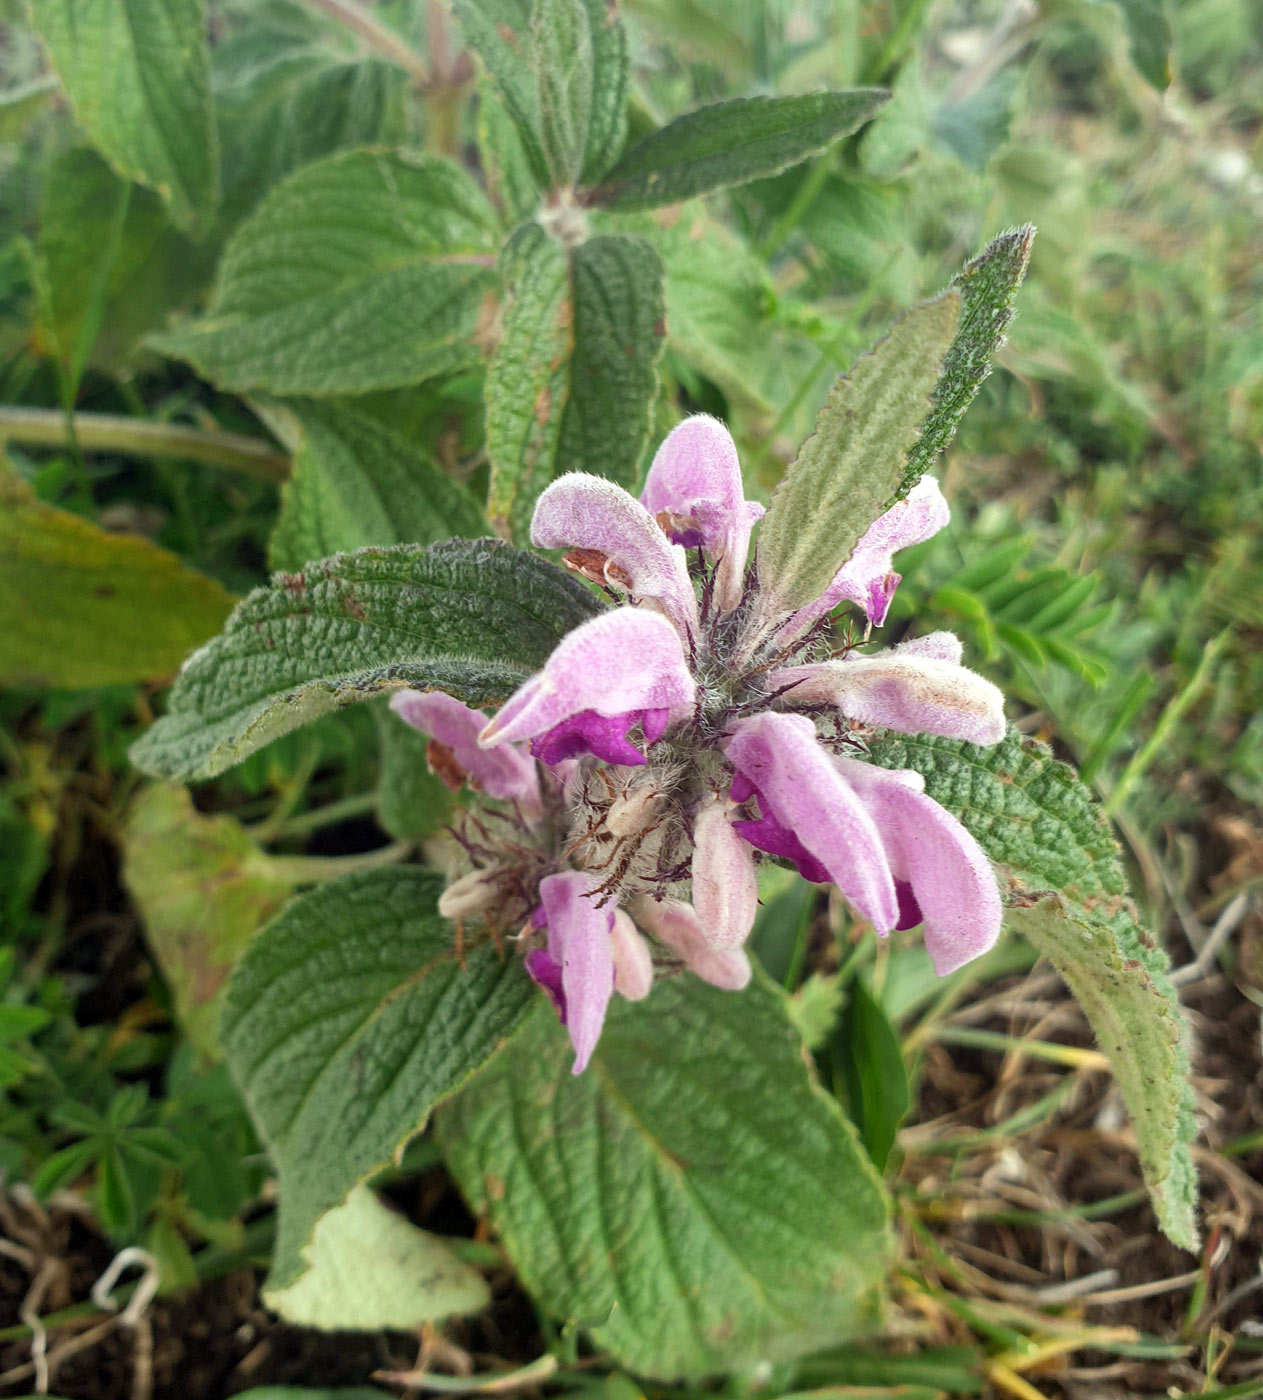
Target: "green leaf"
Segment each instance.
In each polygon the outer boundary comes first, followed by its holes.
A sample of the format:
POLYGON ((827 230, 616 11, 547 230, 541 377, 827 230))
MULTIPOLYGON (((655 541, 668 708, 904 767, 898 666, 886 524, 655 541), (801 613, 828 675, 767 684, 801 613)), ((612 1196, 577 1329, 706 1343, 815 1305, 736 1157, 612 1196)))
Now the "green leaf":
POLYGON ((640 237, 613 235, 594 238, 567 252, 536 224, 526 225, 506 247, 503 268, 512 290, 501 339, 487 371, 487 447, 492 467, 487 519, 498 532, 525 540, 536 497, 554 476, 566 470, 593 471, 632 487, 648 430, 664 331, 661 265, 652 247, 640 237))
POLYGON ((505 229, 514 229, 537 209, 540 203, 540 193, 526 155, 519 127, 488 79, 480 74, 477 84, 477 119, 476 134, 479 158, 488 195, 500 212, 505 229))
POLYGON ((1135 1125, 1141 1165, 1160 1225, 1175 1243, 1192 1250, 1196 1243, 1196 1175, 1188 1145, 1195 1134, 1186 1032, 1163 948, 1137 917, 1107 818, 1070 767, 1053 759, 1047 748, 1013 731, 994 749, 928 736, 881 736, 869 741, 873 759, 884 767, 917 770, 926 778, 926 793, 959 817, 1002 871, 1012 923, 1055 965, 1082 1006, 1114 1073, 1135 1125))
POLYGON ((173 221, 186 228, 207 222, 218 200, 219 174, 215 123, 211 97, 203 0, 41 0, 32 6, 32 15, 79 123, 119 175, 157 190, 169 207, 173 221))
POLYGON ((657 386, 657 366, 664 346, 665 324, 661 262, 649 242, 624 234, 591 238, 574 249, 571 258, 574 345, 570 368, 570 394, 563 419, 556 471, 594 471, 630 488, 634 486, 649 428, 650 413, 657 386))
POLYGON ((1012 318, 1014 300, 1025 276, 1035 231, 1031 224, 999 236, 953 280, 952 287, 960 296, 961 310, 955 338, 943 361, 942 374, 932 393, 932 409, 908 454, 907 465, 899 494, 906 494, 950 442, 959 423, 991 368, 992 358, 1003 344, 1005 332, 1012 318))
POLYGON ((395 63, 373 58, 343 59, 333 52, 327 34, 283 31, 261 17, 217 42, 212 53, 223 160, 224 219, 235 225, 279 180, 314 160, 358 146, 396 146, 405 143, 408 133, 409 78, 395 63))
POLYGON ((711 190, 771 175, 811 156, 866 122, 890 96, 882 89, 857 89, 782 97, 759 97, 718 102, 675 119, 626 152, 587 197, 588 202, 619 210, 646 209, 677 202, 711 190))
POLYGON ((549 169, 556 187, 570 187, 578 177, 582 165, 593 96, 593 40, 585 0, 534 0, 531 23, 538 88, 541 136, 549 169))
POLYGON ((853 980, 838 1037, 836 1061, 840 1066, 850 1112, 860 1131, 862 1141, 879 1172, 885 1168, 898 1128, 909 1108, 908 1080, 899 1040, 887 1016, 862 981, 853 980))
POLYGON ((790 1357, 844 1338, 864 1326, 891 1256, 884 1192, 841 1110, 814 1084, 781 995, 761 976, 742 994, 720 992, 690 977, 660 981, 646 1002, 634 1005, 615 999, 591 1066, 575 1077, 566 1034, 542 999, 508 1054, 491 1065, 437 1117, 450 1166, 476 1211, 489 1216, 529 1289, 551 1312, 575 1321, 624 1365, 650 1376, 670 1378, 745 1368, 761 1360, 790 1357))
POLYGON ((494 288, 493 247, 494 214, 468 174, 445 159, 356 149, 305 166, 277 187, 236 231, 225 250, 212 314, 184 328, 150 338, 155 349, 187 360, 214 383, 236 391, 263 390, 281 394, 336 394, 402 386, 476 362, 483 306, 494 288))
POLYGON ((1171 56, 1173 36, 1164 0, 1111 0, 1122 12, 1124 24, 1130 43, 1130 57, 1138 72, 1158 91, 1165 91, 1171 83, 1171 56))
POLYGON ((38 501, 31 490, 0 466, 0 683, 68 688, 130 683, 171 676, 186 654, 222 626, 232 600, 219 583, 188 568, 178 557, 140 537, 107 533, 87 520, 38 501))
POLYGON ((147 941, 172 992, 180 1022, 195 1046, 209 1058, 219 1058, 216 1024, 223 990, 233 965, 258 929, 279 910, 292 892, 294 881, 281 876, 244 827, 228 814, 205 816, 197 812, 186 787, 155 783, 142 788, 130 808, 122 834, 125 881, 141 913, 147 941))
POLYGON ((209 282, 214 267, 210 254, 174 230, 157 195, 124 183, 90 147, 76 147, 59 153, 49 164, 42 192, 38 249, 49 296, 40 306, 36 339, 56 355, 75 382, 86 364, 116 374, 131 360, 142 335, 161 326, 171 310, 209 282))
POLYGON ((490 1291, 482 1277, 454 1254, 442 1239, 416 1227, 396 1211, 388 1209, 370 1189, 354 1186, 345 1202, 318 1219, 308 1253, 309 1267, 294 1284, 267 1292, 266 1303, 289 1323, 329 1331, 411 1331, 424 1323, 479 1312, 490 1303, 490 1291))
POLYGON ((453 0, 453 6, 469 46, 480 61, 489 80, 513 119, 526 158, 539 188, 546 189, 549 183, 549 168, 542 141, 538 93, 532 62, 532 46, 530 24, 531 0, 453 0))
POLYGON ((905 460, 918 435, 946 351, 952 343, 961 310, 960 295, 950 292, 905 314, 888 335, 833 384, 817 418, 814 432, 805 440, 776 490, 762 525, 757 554, 758 573, 770 615, 790 612, 815 600, 827 588, 869 525, 914 483, 905 479, 905 460))
POLYGON ((532 24, 532 0, 454 0, 454 8, 470 47, 475 53, 513 121, 525 158, 539 189, 549 189, 552 174, 560 184, 569 184, 577 174, 588 181, 599 177, 616 157, 626 136, 627 40, 616 6, 604 0, 571 0, 571 15, 558 18, 559 0, 541 4, 543 24, 532 24), (588 59, 582 59, 578 93, 567 92, 554 68, 559 60, 569 69, 574 57, 560 50, 563 23, 577 30, 580 11, 586 19, 588 59), (572 135, 563 138, 556 125, 558 116, 568 114, 572 135), (551 169, 550 157, 562 159, 551 169))
POLYGON ((452 536, 477 537, 483 530, 481 512, 471 495, 412 444, 351 403, 331 400, 296 399, 260 403, 262 414, 293 454, 293 472, 282 488, 281 512, 269 544, 269 563, 275 568, 300 568, 306 561, 370 545, 437 542, 452 536))
POLYGON ((276 575, 271 586, 256 589, 235 609, 223 633, 188 659, 172 692, 167 713, 131 749, 134 763, 158 777, 211 778, 277 737, 328 712, 404 686, 444 690, 475 706, 501 701, 542 664, 563 635, 601 609, 585 587, 551 563, 493 541, 451 541, 440 545, 365 549, 308 565, 302 572, 276 575))
POLYGON ((417 867, 395 867, 334 880, 299 899, 259 934, 232 977, 220 1029, 228 1061, 279 1172, 279 1222, 269 1289, 287 1289, 304 1271, 303 1254, 321 1217, 345 1200, 354 1187, 397 1158, 440 1100, 450 1094, 506 1040, 535 998, 535 989, 516 958, 504 962, 489 943, 456 953, 451 926, 434 911, 443 880, 417 867))

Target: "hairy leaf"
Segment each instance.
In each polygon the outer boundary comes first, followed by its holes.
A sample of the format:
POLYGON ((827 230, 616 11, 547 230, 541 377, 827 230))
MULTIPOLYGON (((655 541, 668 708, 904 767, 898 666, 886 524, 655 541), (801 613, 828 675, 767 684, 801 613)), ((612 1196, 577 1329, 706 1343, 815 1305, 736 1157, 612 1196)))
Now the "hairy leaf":
POLYGON ((588 202, 619 210, 645 209, 672 203, 728 185, 739 184, 774 174, 809 157, 867 121, 890 96, 882 89, 857 89, 782 97, 760 97, 719 102, 675 119, 629 150, 588 195, 588 202))
POLYGON ((188 652, 220 628, 233 603, 220 583, 187 567, 177 556, 138 536, 108 533, 89 521, 38 501, 31 490, 0 465, 0 681, 6 684, 69 688, 119 684, 163 678, 173 673, 188 652))
POLYGON ((650 244, 638 237, 615 235, 593 238, 567 253, 537 225, 527 225, 506 248, 503 271, 512 291, 501 340, 489 367, 487 385, 487 443, 492 470, 487 517, 495 530, 525 540, 536 496, 556 474, 576 469, 607 476, 631 488, 647 434, 664 331, 661 264, 650 244))
POLYGON ((626 136, 627 40, 616 6, 604 0, 546 0, 534 7, 531 0, 453 0, 466 39, 514 121, 523 152, 540 190, 553 183, 568 184, 578 174, 587 181, 599 177, 616 157, 626 136), (576 42, 587 51, 572 91, 558 70, 559 62, 568 69, 575 57, 561 50, 564 40, 560 22, 577 29, 581 15, 585 22, 576 42), (557 118, 566 113, 571 133, 560 145, 557 118), (582 92, 587 92, 577 107, 573 106, 582 92), (533 8, 541 11, 532 25, 533 8))
POLYGON ((593 39, 585 0, 534 0, 531 26, 534 43, 542 142, 555 186, 572 186, 582 166, 593 95, 593 39))
POLYGON ((481 1311, 490 1301, 490 1291, 479 1273, 459 1259, 442 1239, 416 1227, 399 1212, 387 1208, 367 1186, 354 1186, 345 1202, 319 1217, 308 1253, 309 1266, 294 1284, 266 1291, 265 1302, 288 1322, 327 1331, 412 1330, 424 1323, 481 1311))
POLYGON ((282 488, 282 508, 269 545, 269 560, 274 568, 296 569, 309 560, 370 545, 437 542, 452 536, 474 537, 482 533, 481 513, 472 496, 415 446, 349 402, 331 400, 295 399, 262 404, 264 415, 294 454, 293 472, 282 488))
POLYGON ((220 1030, 230 1066, 280 1177, 278 1236, 268 1288, 274 1291, 289 1287, 304 1270, 303 1254, 321 1217, 345 1200, 354 1187, 398 1157, 435 1107, 501 1046, 534 1000, 534 987, 517 959, 502 960, 490 943, 456 953, 451 926, 435 912, 442 877, 416 867, 394 867, 333 880, 296 901, 258 935, 230 982, 220 1030))
POLYGON ((658 982, 647 1002, 632 1006, 616 998, 591 1066, 576 1077, 566 1035, 543 1000, 506 1056, 493 1064, 439 1114, 438 1127, 452 1168, 475 1209, 490 1218, 528 1287, 552 1312, 576 1321, 625 1365, 655 1377, 696 1376, 816 1349, 861 1327, 891 1256, 884 1193, 842 1112, 812 1081, 781 995, 762 978, 740 995, 717 991, 690 977, 658 982))
POLYGON ((216 775, 273 739, 328 712, 404 686, 444 690, 473 705, 500 702, 543 663, 561 637, 601 608, 591 593, 562 570, 534 556, 493 541, 453 541, 429 547, 370 548, 310 564, 301 572, 276 575, 271 586, 256 589, 235 610, 222 634, 189 658, 172 691, 167 713, 131 749, 138 767, 160 777, 203 778, 216 775))
POLYGON ((1192 1250, 1196 1244, 1196 1176, 1188 1145, 1195 1133, 1185 1028, 1163 949, 1139 921, 1106 817, 1070 767, 1053 759, 1047 748, 1012 731, 993 749, 930 736, 880 736, 869 743, 874 760, 885 767, 916 770, 925 776, 927 793, 961 820, 1002 870, 1002 884, 1011 907, 1010 920, 1054 964, 1080 1002, 1113 1069, 1135 1125, 1141 1165, 1160 1224, 1174 1242, 1192 1250))
POLYGON ((817 418, 814 432, 804 441, 773 497, 761 530, 757 554, 758 572, 770 614, 788 612, 814 601, 827 588, 869 525, 902 493, 906 457, 919 432, 948 347, 952 344, 962 304, 958 293, 953 291, 904 315, 888 335, 833 384, 817 418))
POLYGON ((639 237, 618 234, 591 238, 572 251, 573 350, 570 368, 570 394, 563 419, 556 471, 588 471, 607 476, 629 489, 634 485, 649 426, 650 411, 657 386, 657 366, 664 346, 665 328, 661 262, 651 245, 639 237))
POLYGON ((999 236, 953 280, 952 287, 960 295, 960 315, 954 339, 943 361, 942 374, 932 393, 932 408, 908 454, 907 464, 898 495, 906 494, 950 442, 959 423, 991 368, 992 358, 1004 342, 1004 334, 1013 316, 1013 303, 1026 272, 1035 231, 1033 225, 1027 225, 999 236))
POLYGON ((182 227, 206 223, 218 200, 219 177, 216 129, 211 99, 204 0, 39 0, 30 10, 76 116, 90 138, 120 175, 156 190, 168 204, 173 220, 182 227))
POLYGON ((406 385, 477 360, 476 333, 485 298, 494 286, 492 244, 495 216, 469 175, 446 159, 358 149, 309 164, 278 186, 237 230, 225 250, 212 314, 182 329, 151 338, 162 352, 188 360, 203 374, 225 388, 299 394, 353 393, 406 385))
POLYGON ((544 190, 549 185, 549 168, 542 139, 538 92, 532 65, 531 0, 453 0, 453 7, 470 48, 481 62, 490 81, 513 119, 524 153, 539 187, 544 190))

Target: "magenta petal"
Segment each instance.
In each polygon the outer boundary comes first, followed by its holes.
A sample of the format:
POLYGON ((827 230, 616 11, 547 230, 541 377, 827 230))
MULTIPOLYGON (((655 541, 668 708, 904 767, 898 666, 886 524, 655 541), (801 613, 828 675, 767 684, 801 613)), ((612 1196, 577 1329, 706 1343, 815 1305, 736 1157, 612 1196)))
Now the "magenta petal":
POLYGON ((784 628, 787 636, 798 635, 845 599, 863 607, 873 625, 882 625, 900 577, 892 572, 893 554, 899 550, 928 540, 948 523, 950 511, 935 478, 924 475, 903 501, 897 503, 875 521, 861 538, 850 557, 821 596, 794 614, 784 628))
MULTIPOLYGON (((836 759, 839 769, 860 795, 876 822, 896 880, 908 884, 925 929, 925 943, 939 976, 950 973, 993 947, 1002 923, 1002 908, 995 875, 985 853, 959 820, 913 784, 914 774, 894 772, 852 759, 836 759)), ((901 916, 911 916, 912 909, 901 907, 901 916)))
POLYGON ((895 884, 899 913, 896 927, 900 932, 917 927, 923 922, 923 915, 910 884, 905 881, 896 879, 895 884))
POLYGON ((540 494, 531 525, 531 539, 539 548, 580 548, 596 550, 629 581, 628 590, 637 600, 655 600, 684 636, 697 628, 696 601, 683 550, 669 541, 648 509, 611 480, 582 473, 569 473, 557 479, 540 494))
POLYGON ((727 757, 755 788, 759 798, 761 821, 734 825, 748 839, 789 844, 790 836, 813 858, 859 912, 883 935, 894 927, 898 911, 893 880, 877 828, 831 757, 818 742, 813 723, 803 716, 766 712, 737 721, 724 745, 727 757))
POLYGON ((546 992, 556 1011, 562 1026, 567 1024, 565 996, 563 986, 561 965, 544 949, 534 949, 527 953, 523 961, 525 969, 532 979, 546 992))
POLYGON ((588 875, 575 871, 565 871, 540 881, 540 894, 549 933, 548 955, 560 965, 565 1021, 576 1055, 573 1073, 578 1074, 585 1069, 599 1039, 614 986, 614 963, 610 937, 614 919, 611 910, 597 907, 593 897, 597 883, 588 875))
POLYGON ((589 710, 570 717, 530 742, 530 750, 541 762, 549 766, 590 753, 605 762, 627 766, 643 766, 646 762, 645 755, 625 738, 629 729, 642 720, 643 711, 607 717, 589 710))
POLYGON ((662 615, 626 606, 600 614, 569 633, 552 652, 543 670, 526 681, 485 728, 479 739, 484 747, 546 736, 563 725, 589 714, 621 722, 620 737, 634 720, 646 717, 650 733, 662 723, 659 711, 692 704, 696 688, 683 654, 678 634, 662 615))
POLYGON ((696 414, 677 425, 656 452, 641 500, 654 516, 664 513, 672 520, 671 538, 683 546, 699 545, 721 566, 717 580, 717 602, 721 610, 731 610, 739 599, 752 526, 764 513, 763 507, 745 500, 737 451, 729 430, 716 418, 696 414))

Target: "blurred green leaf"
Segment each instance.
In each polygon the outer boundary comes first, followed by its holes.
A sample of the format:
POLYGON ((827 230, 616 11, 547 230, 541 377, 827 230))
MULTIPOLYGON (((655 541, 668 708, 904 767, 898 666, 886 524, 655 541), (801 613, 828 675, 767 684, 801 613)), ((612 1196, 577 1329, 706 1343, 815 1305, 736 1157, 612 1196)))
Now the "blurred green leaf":
POLYGON ((467 1079, 510 1035, 538 993, 517 958, 504 960, 489 941, 456 955, 451 927, 434 910, 443 882, 437 874, 415 867, 396 867, 333 880, 295 902, 260 933, 233 975, 220 1029, 230 1065, 280 1173, 279 1224, 268 1295, 287 1288, 305 1272, 304 1254, 322 1217, 345 1201, 351 1190, 390 1162, 423 1126, 434 1106, 467 1079))
POLYGON ((143 787, 131 806, 122 834, 124 879, 141 913, 147 940, 172 991, 179 1020, 192 1041, 208 1059, 220 1056, 216 1028, 223 990, 232 967, 256 931, 278 910, 293 891, 293 880, 282 878, 249 834, 231 815, 204 816, 196 811, 187 788, 171 784, 154 784, 143 787))
POLYGON ((0 466, 0 680, 7 684, 52 687, 100 686, 163 678, 174 673, 187 653, 219 630, 231 607, 231 598, 217 582, 188 568, 178 557, 137 536, 109 534, 87 520, 39 502, 30 489, 0 466))
POLYGON ((440 778, 430 771, 427 759, 428 739, 397 716, 381 703, 373 707, 380 738, 380 769, 377 797, 377 818, 384 830, 396 840, 409 840, 431 835, 450 821, 456 799, 440 778))
POLYGON ((835 1064, 840 1068, 848 1106, 865 1147, 879 1172, 884 1170, 899 1127, 910 1108, 908 1079, 899 1040, 886 1014, 859 978, 849 983, 843 1018, 836 1037, 835 1064))
POLYGON ((1171 83, 1171 56, 1173 37, 1164 0, 1111 0, 1121 11, 1130 43, 1130 56, 1138 72, 1158 91, 1165 91, 1171 83))
POLYGON ((423 452, 352 403, 335 399, 264 400, 257 407, 294 456, 292 473, 282 488, 281 510, 269 544, 269 563, 275 568, 296 569, 308 561, 370 545, 437 542, 452 536, 475 537, 483 532, 481 511, 471 495, 423 452))
POLYGON ((167 712, 132 748, 133 760, 142 770, 161 777, 213 777, 278 736, 331 711, 406 685, 443 689, 476 706, 504 699, 548 657, 560 638, 600 608, 590 592, 562 570, 534 556, 491 541, 453 541, 426 549, 414 546, 366 549, 308 565, 301 573, 278 574, 271 586, 254 590, 234 612, 222 634, 187 660, 172 693, 167 712))
POLYGON ((202 0, 41 0, 31 7, 33 18, 79 122, 118 174, 156 190, 170 207, 172 219, 183 228, 206 225, 219 197, 219 170, 215 121, 211 101, 205 10, 202 0))
POLYGON ((154 349, 190 361, 200 372, 225 388, 303 394, 353 393, 408 384, 476 361, 478 323, 494 285, 493 213, 469 175, 441 158, 375 151, 349 151, 309 164, 278 186, 236 231, 224 252, 212 314, 182 329, 150 337, 154 349))
POLYGON ((624 154, 586 198, 592 203, 623 211, 652 208, 684 200, 715 189, 765 177, 807 158, 870 119, 890 95, 879 88, 773 98, 757 97, 716 103, 675 119, 624 154))

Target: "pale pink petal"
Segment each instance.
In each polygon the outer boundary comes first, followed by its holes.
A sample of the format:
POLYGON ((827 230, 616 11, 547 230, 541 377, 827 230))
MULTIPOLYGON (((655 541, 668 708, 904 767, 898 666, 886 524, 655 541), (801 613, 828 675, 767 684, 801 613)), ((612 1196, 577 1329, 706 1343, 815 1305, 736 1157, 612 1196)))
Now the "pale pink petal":
MULTIPOLYGON (((675 630, 660 614, 627 607, 603 612, 566 635, 551 654, 543 670, 526 681, 482 731, 479 742, 485 747, 553 735, 558 751, 552 761, 571 757, 580 750, 571 746, 571 740, 595 741, 599 746, 616 745, 634 723, 642 723, 649 743, 661 736, 670 707, 691 704, 696 690, 675 630), (619 722, 604 726, 591 716, 619 722)), ((629 744, 611 762, 645 762, 640 752, 629 744)))
POLYGON ((765 829, 761 823, 739 823, 736 830, 766 850, 759 838, 790 833, 814 862, 815 877, 825 871, 850 902, 883 935, 896 926, 898 907, 894 883, 877 829, 867 811, 818 740, 811 720, 799 715, 765 712, 736 721, 723 749, 746 785, 733 784, 733 800, 742 800, 750 787, 758 796, 761 818, 773 825, 765 829))
POLYGON ((704 801, 693 823, 694 850, 691 869, 693 902, 704 936, 711 947, 718 950, 737 948, 744 944, 754 924, 758 903, 757 875, 750 846, 732 826, 733 803, 716 795, 704 801))
POLYGON ((893 555, 899 550, 928 540, 948 523, 951 513, 935 478, 924 475, 904 500, 895 504, 871 525, 823 595, 794 614, 784 628, 784 637, 797 636, 845 599, 863 608, 873 625, 882 625, 900 576, 893 572, 893 555))
POLYGON ((605 576, 610 585, 623 588, 637 600, 656 602, 684 636, 697 630, 696 600, 683 548, 670 542, 647 508, 612 481, 584 473, 569 473, 559 478, 544 490, 537 502, 531 526, 531 540, 540 548, 578 548, 595 551, 606 559, 605 576))
POLYGON ((476 871, 459 878, 447 886, 439 897, 437 905, 438 913, 445 918, 454 920, 481 914, 501 899, 500 878, 505 872, 497 866, 476 871))
POLYGON ((891 649, 894 654, 902 656, 917 656, 949 662, 957 665, 961 664, 963 656, 963 643, 955 634, 947 631, 938 631, 904 641, 891 649))
POLYGON ((745 500, 737 451, 729 430, 718 420, 707 415, 694 415, 675 426, 656 453, 640 500, 654 517, 666 516, 671 540, 686 547, 700 547, 720 566, 716 576, 715 602, 720 611, 729 611, 739 603, 752 526, 764 513, 763 506, 745 500))
POLYGON ((748 985, 752 974, 749 958, 742 948, 717 950, 708 943, 696 911, 687 903, 668 901, 659 902, 642 896, 635 904, 634 913, 638 922, 678 956, 695 975, 720 989, 738 991, 748 985))
POLYGON ((635 1001, 645 1000, 651 990, 653 975, 652 953, 647 942, 625 910, 617 909, 614 914, 611 942, 614 965, 614 988, 626 1000, 635 1001))
POLYGON ((579 1074, 586 1068, 601 1032, 614 984, 614 962, 610 934, 614 918, 609 908, 598 908, 593 897, 598 881, 578 871, 564 871, 541 880, 539 890, 548 933, 547 966, 538 957, 528 970, 539 983, 552 991, 553 968, 560 968, 561 1019, 567 1027, 576 1055, 573 1073, 579 1074))
MULTIPOLYGON (((908 886, 924 924, 926 946, 939 976, 947 974, 989 950, 997 941, 1002 921, 1002 908, 994 871, 978 843, 957 818, 906 780, 907 775, 843 757, 834 762, 866 804, 876 823, 896 880, 908 886)), ((906 901, 900 926, 906 926, 910 913, 906 901)))
POLYGON ((777 704, 789 707, 826 704, 835 706, 844 717, 862 724, 909 733, 923 733, 963 739, 985 746, 996 743, 1005 736, 1004 698, 999 689, 980 675, 953 662, 926 655, 908 654, 904 647, 872 655, 852 655, 845 659, 771 672, 769 682, 778 696, 777 704))
POLYGON ((447 747, 473 784, 494 798, 519 801, 526 811, 538 813, 541 806, 537 766, 528 755, 513 747, 504 746, 492 752, 479 748, 478 737, 487 722, 487 716, 440 691, 423 692, 406 689, 393 694, 390 708, 408 724, 447 747))

